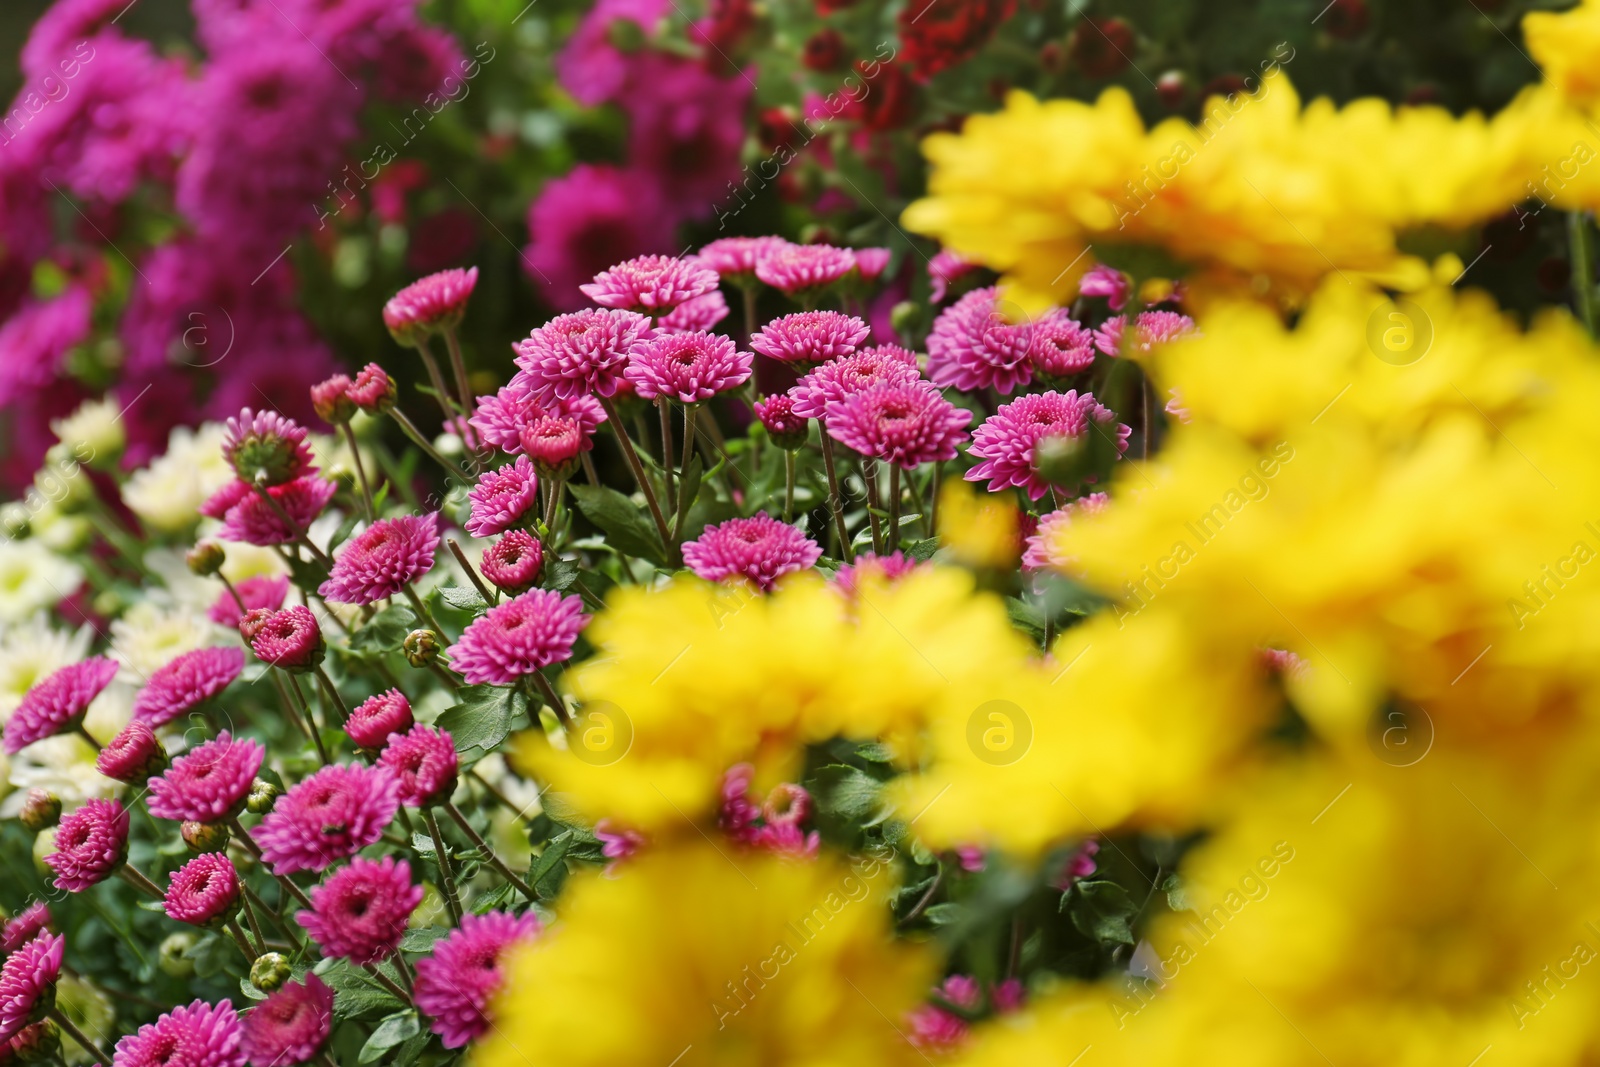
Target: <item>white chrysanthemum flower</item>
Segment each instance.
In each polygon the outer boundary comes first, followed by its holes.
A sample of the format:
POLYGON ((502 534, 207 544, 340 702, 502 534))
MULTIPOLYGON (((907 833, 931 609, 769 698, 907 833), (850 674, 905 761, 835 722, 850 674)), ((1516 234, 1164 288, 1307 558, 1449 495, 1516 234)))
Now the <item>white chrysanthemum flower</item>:
POLYGON ((0 539, 0 623, 17 623, 51 607, 77 590, 85 577, 82 569, 70 561, 58 556, 41 543, 33 540, 13 541, 0 539))
POLYGON ((83 462, 109 461, 121 454, 126 444, 126 431, 121 419, 122 410, 114 398, 108 395, 104 400, 83 402, 70 416, 50 421, 50 427, 60 441, 67 446, 83 462))
POLYGON ((91 636, 90 628, 84 627, 73 633, 51 628, 44 616, 26 622, 10 627, 0 634, 0 724, 4 723, 20 704, 25 694, 39 681, 63 667, 87 657, 91 636))
POLYGON ((17 815, 28 790, 35 787, 47 790, 61 799, 64 812, 69 812, 90 798, 107 798, 117 795, 123 784, 100 775, 96 767, 97 751, 77 733, 65 733, 38 741, 12 757, 8 778, 12 790, 0 804, 0 818, 12 818, 17 815))
POLYGON ((200 505, 235 476, 221 453, 225 429, 219 424, 208 422, 195 431, 181 426, 172 431, 165 454, 131 476, 123 488, 123 502, 149 526, 161 532, 180 532, 196 523, 200 505))
POLYGON ((183 653, 223 643, 229 633, 208 619, 203 609, 169 602, 164 603, 152 597, 134 605, 111 625, 111 656, 125 667, 130 681, 145 682, 153 672, 183 653))

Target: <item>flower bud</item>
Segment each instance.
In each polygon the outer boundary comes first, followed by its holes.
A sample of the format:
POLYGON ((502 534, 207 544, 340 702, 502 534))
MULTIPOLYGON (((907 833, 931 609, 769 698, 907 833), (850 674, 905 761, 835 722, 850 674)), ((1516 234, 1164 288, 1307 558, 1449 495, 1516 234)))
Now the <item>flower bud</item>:
POLYGON ((271 811, 281 791, 273 784, 257 777, 252 784, 246 802, 246 810, 253 814, 261 815, 271 811))
POLYGON ((204 541, 190 549, 185 558, 190 571, 197 576, 206 577, 218 574, 226 559, 226 552, 220 543, 213 541, 204 541))
MULTIPOLYGON (((253 651, 264 663, 297 673, 312 671, 320 665, 327 650, 319 624, 311 610, 301 604, 272 612, 258 622, 250 621, 253 628, 247 639, 253 651)), ((251 620, 252 612, 239 624, 244 634, 247 620, 251 620)))
POLYGON ((337 374, 311 387, 310 393, 314 411, 326 422, 332 425, 338 425, 348 422, 358 409, 348 395, 352 382, 347 375, 337 374))
POLYGON ((241 636, 247 643, 251 641, 264 623, 274 614, 273 609, 263 607, 252 609, 241 616, 238 626, 241 636))
POLYGON ((408 662, 415 668, 427 667, 434 662, 440 649, 438 634, 429 629, 418 629, 410 632, 403 641, 403 650, 408 662))
POLYGON ((19 1063, 48 1063, 54 1061, 61 1046, 59 1026, 51 1020, 45 1019, 25 1027, 12 1038, 9 1047, 19 1063))
POLYGON ((792 398, 785 394, 775 394, 755 403, 755 411, 760 422, 774 444, 786 451, 796 451, 803 447, 808 437, 810 420, 794 414, 792 398))
POLYGON ((36 787, 28 790, 20 814, 20 820, 26 828, 36 833, 57 825, 62 809, 62 803, 58 796, 44 789, 36 787))
POLYGON ((250 982, 263 993, 270 993, 280 988, 291 977, 292 969, 289 960, 278 952, 268 952, 255 959, 250 968, 250 982))
POLYGON ((909 332, 913 332, 920 321, 922 313, 920 305, 910 301, 901 301, 893 306, 890 313, 891 325, 897 335, 903 335, 909 332))
POLYGON ((187 978, 194 974, 195 967, 194 961, 185 955, 198 941, 197 935, 189 930, 168 935, 161 943, 158 949, 158 966, 163 973, 176 978, 187 978))
POLYGON ((141 787, 152 776, 162 773, 168 765, 167 753, 147 721, 135 718, 99 752, 96 761, 97 770, 106 777, 141 787))
POLYGON ((358 374, 347 390, 346 395, 357 408, 370 414, 377 414, 393 408, 397 395, 397 385, 377 363, 368 363, 358 374))
POLYGON ((193 821, 184 821, 181 826, 180 832, 183 840, 191 852, 199 853, 220 852, 226 849, 231 836, 226 825, 219 823, 201 823, 193 821))

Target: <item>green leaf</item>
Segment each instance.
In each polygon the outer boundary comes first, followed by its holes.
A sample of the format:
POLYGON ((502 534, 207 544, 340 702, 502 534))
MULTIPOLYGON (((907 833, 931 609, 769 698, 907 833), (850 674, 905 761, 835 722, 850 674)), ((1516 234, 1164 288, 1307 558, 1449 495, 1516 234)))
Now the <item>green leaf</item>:
POLYGON ((931 924, 935 926, 949 925, 958 921, 964 916, 965 910, 964 906, 958 903, 947 902, 932 905, 923 911, 923 917, 931 924))
POLYGON ((1190 910, 1191 906, 1185 885, 1178 875, 1174 873, 1166 876, 1160 887, 1165 894, 1169 907, 1175 911, 1190 910))
POLYGON ((1005 602, 1008 616, 1013 625, 1036 637, 1041 637, 1044 630, 1045 618, 1038 608, 1015 597, 1007 597, 1005 602))
POLYGON ((573 831, 568 830, 549 842, 530 870, 528 881, 540 899, 549 899, 558 895, 567 873, 564 859, 574 839, 573 831))
POLYGON ((338 546, 348 539, 353 532, 355 527, 362 517, 362 512, 352 511, 344 519, 331 538, 328 547, 330 553, 338 546))
POLYGON ((814 775, 815 786, 813 791, 816 796, 819 809, 848 822, 859 822, 868 818, 876 812, 881 802, 881 783, 857 768, 840 763, 821 767, 814 775))
POLYGON ((489 606, 474 588, 452 585, 440 587, 437 591, 441 599, 447 604, 459 610, 477 612, 485 610, 489 606))
POLYGON ((458 753, 464 753, 471 749, 478 749, 486 753, 498 747, 505 739, 515 718, 523 709, 525 699, 517 690, 486 685, 460 688, 461 702, 445 710, 435 722, 436 727, 449 732, 458 753))
POLYGON ((431 951, 435 942, 446 936, 451 932, 450 928, 442 927, 422 927, 408 929, 401 941, 401 949, 406 951, 422 953, 431 951))
POLYGON ((1131 922, 1138 909, 1125 889, 1115 882, 1107 880, 1079 881, 1063 898, 1061 907, 1069 913, 1072 922, 1081 932, 1100 943, 1135 944, 1131 922))
POLYGON ((570 587, 579 577, 580 571, 578 564, 574 561, 559 558, 545 561, 544 573, 545 587, 557 591, 563 591, 570 587))
POLYGON ((493 890, 474 899, 470 909, 474 914, 481 915, 501 906, 511 897, 513 890, 510 884, 503 882, 493 890))
POLYGON ((417 853, 420 859, 436 863, 436 855, 431 835, 419 832, 413 832, 411 846, 417 853))
POLYGON ((420 1031, 420 1020, 415 1010, 406 1010, 386 1017, 374 1030, 359 1053, 358 1061, 361 1065, 376 1062, 387 1051, 417 1035, 420 1031))
POLYGON ((690 460, 683 473, 679 491, 678 507, 673 529, 681 529, 689 511, 698 498, 703 474, 703 464, 697 452, 690 460))
POLYGON ((657 530, 649 518, 623 494, 606 486, 570 485, 570 490, 580 510, 586 518, 605 533, 612 547, 628 555, 644 558, 665 565, 665 553, 657 530))
POLYGON ((266 994, 257 989, 248 977, 243 977, 239 982, 241 994, 249 999, 258 1001, 266 999, 266 994))
POLYGON ((286 557, 293 581, 300 589, 315 590, 327 579, 329 573, 327 566, 315 560, 303 559, 291 555, 286 557))
POLYGON ((914 543, 905 550, 907 557, 918 562, 925 562, 932 558, 939 546, 938 538, 928 538, 914 543))
POLYGON ((368 976, 352 967, 346 960, 323 960, 314 970, 335 992, 335 1015, 340 1018, 363 1018, 394 1011, 402 1006, 397 998, 371 980, 368 976))
POLYGON ((417 627, 417 620, 413 611, 408 605, 392 603, 377 614, 353 634, 349 642, 352 649, 380 653, 398 650, 407 634, 417 627))

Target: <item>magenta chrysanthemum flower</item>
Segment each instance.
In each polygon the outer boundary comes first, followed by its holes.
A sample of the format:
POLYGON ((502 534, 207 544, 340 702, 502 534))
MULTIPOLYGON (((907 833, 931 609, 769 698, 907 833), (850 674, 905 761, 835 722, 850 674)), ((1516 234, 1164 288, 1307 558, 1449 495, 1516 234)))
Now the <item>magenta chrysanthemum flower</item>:
POLYGON ((137 1032, 118 1041, 113 1059, 114 1067, 210 1067, 246 1067, 246 1058, 241 1046, 241 1026, 239 1018, 230 1001, 226 999, 213 1006, 199 1000, 160 1016, 155 1023, 142 1026, 137 1032))
POLYGON ((800 363, 818 363, 850 356, 870 334, 870 327, 859 318, 832 311, 811 311, 787 315, 771 321, 750 339, 749 345, 753 351, 783 362, 800 363))
POLYGON ((829 435, 864 456, 889 462, 908 470, 927 462, 942 462, 955 458, 958 445, 966 439, 973 413, 956 407, 931 385, 919 382, 879 384, 856 394, 833 408, 826 425, 829 435))
POLYGON ((352 383, 347 374, 337 374, 312 386, 310 392, 313 408, 318 416, 331 425, 337 425, 349 421, 356 411, 355 405, 349 400, 348 391, 352 383))
POLYGON ((695 257, 706 266, 715 271, 724 279, 747 285, 755 280, 755 269, 757 261, 762 254, 778 249, 788 243, 784 239, 773 236, 758 237, 734 237, 715 240, 700 249, 695 257))
POLYGON ((148 808, 153 815, 175 821, 218 822, 236 815, 242 810, 252 783, 264 760, 265 748, 253 739, 234 739, 229 731, 223 729, 215 739, 205 742, 176 759, 170 769, 149 782, 148 808))
POLYGON ((789 390, 796 414, 809 418, 826 419, 839 404, 860 392, 877 385, 892 383, 913 383, 921 380, 914 353, 895 345, 883 345, 865 349, 815 368, 789 390))
POLYGON ((474 289, 478 275, 477 267, 445 270, 422 278, 396 293, 384 306, 382 314, 385 325, 396 342, 408 347, 436 332, 459 324, 464 316, 467 302, 474 289))
POLYGON ((48 905, 43 901, 35 901, 0 926, 0 957, 14 953, 42 931, 47 930, 53 920, 48 905))
POLYGON ((114 780, 134 784, 141 784, 153 774, 160 773, 166 766, 166 752, 160 741, 156 738, 149 723, 136 717, 98 753, 95 767, 103 775, 114 780))
POLYGON ((609 819, 601 819, 594 825, 594 834, 602 843, 602 855, 610 861, 604 870, 608 876, 613 875, 620 864, 648 843, 647 837, 640 832, 618 826, 609 819))
POLYGON ((470 517, 465 525, 467 531, 475 537, 486 537, 506 531, 521 522, 530 510, 536 513, 538 501, 538 485, 537 476, 528 456, 518 456, 514 463, 483 474, 468 495, 471 505, 470 517))
POLYGON ((569 658, 576 638, 587 622, 580 597, 535 588, 493 608, 472 623, 450 650, 451 664, 469 684, 512 685, 525 675, 569 658))
POLYGON ((749 518, 738 518, 707 526, 698 539, 683 544, 684 563, 698 576, 711 582, 740 578, 747 579, 763 591, 770 591, 779 577, 811 567, 821 555, 820 547, 796 528, 772 518, 763 512, 749 518))
POLYGON ((326 958, 347 958, 359 965, 376 963, 394 953, 406 931, 409 917, 425 895, 422 887, 412 883, 409 863, 387 856, 378 862, 358 856, 311 891, 312 910, 299 912, 295 918, 317 942, 326 958))
POLYGON ((321 1049, 332 1030, 334 992, 314 974, 308 973, 302 982, 289 981, 243 1015, 241 1049, 253 1067, 290 1067, 311 1061, 321 1049))
POLYGON ((335 603, 363 605, 391 597, 428 572, 434 565, 434 554, 440 540, 438 512, 421 515, 410 515, 378 520, 343 546, 332 566, 329 578, 319 588, 320 595, 335 603))
MULTIPOLYGON (((937 1004, 925 1004, 907 1013, 906 1020, 910 1043, 918 1049, 929 1049, 949 1052, 964 1042, 969 1032, 969 1024, 960 1016, 937 1004)), ((934 990, 942 1000, 969 1011, 976 1011, 982 1005, 982 989, 978 982, 969 976, 953 975, 934 990)))
POLYGON ((56 831, 55 841, 56 851, 44 859, 54 872, 54 885, 69 892, 80 892, 108 878, 126 858, 130 816, 117 800, 91 799, 61 821, 56 831))
POLYGON ((392 689, 369 698, 353 709, 345 724, 345 731, 359 747, 375 753, 383 748, 389 735, 393 733, 402 733, 410 729, 414 721, 411 707, 406 697, 397 689, 392 689))
POLYGON ((535 395, 541 398, 569 398, 591 393, 604 397, 611 396, 616 390, 632 348, 652 333, 649 319, 635 312, 610 309, 588 309, 556 317, 531 332, 528 338, 515 344, 516 363, 524 372, 535 395))
POLYGON ((1064 378, 1087 369, 1093 365, 1095 358, 1095 344, 1094 333, 1062 312, 1058 311, 1043 317, 1033 328, 1031 359, 1036 374, 1049 378, 1064 378))
POLYGON ((263 819, 255 834, 265 861, 275 875, 308 869, 319 871, 377 841, 398 811, 398 783, 387 769, 349 764, 327 766, 292 787, 263 819))
POLYGON ((871 247, 855 250, 856 268, 861 277, 869 282, 879 278, 887 267, 893 254, 889 248, 871 247))
POLYGON ((377 363, 369 363, 359 371, 346 391, 347 398, 358 408, 371 414, 376 414, 392 406, 397 396, 397 387, 385 370, 377 363))
POLYGON ((1025 573, 1047 569, 1066 570, 1073 564, 1072 558, 1063 556, 1052 547, 1056 537, 1079 515, 1097 513, 1109 504, 1109 495, 1101 492, 1087 495, 1041 517, 1036 530, 1026 538, 1022 566, 1025 573))
POLYGON ((937 318, 928 337, 928 377, 939 386, 971 391, 990 387, 1007 395, 1030 382, 1034 371, 1031 360, 1033 323, 1009 321, 998 306, 998 287, 988 287, 967 293, 937 318))
POLYGON ((135 698, 133 718, 145 721, 153 728, 165 725, 202 703, 218 695, 240 675, 244 662, 243 649, 219 646, 200 649, 181 654, 152 674, 146 685, 135 698))
POLYGON ((39 1020, 54 1005, 53 988, 60 972, 64 948, 64 936, 42 931, 6 958, 0 969, 0 1044, 4 1043, 28 1025, 39 1020))
POLYGON ((196 926, 220 926, 236 913, 240 897, 240 884, 237 871, 225 852, 208 852, 195 857, 171 875, 164 899, 165 912, 169 918, 196 926))
POLYGON ((532 587, 538 578, 543 563, 543 549, 538 539, 525 530, 511 530, 483 552, 481 569, 484 578, 501 591, 516 595, 532 587))
POLYGON ((301 604, 273 612, 256 625, 248 641, 256 656, 267 664, 291 671, 309 671, 320 663, 326 650, 319 624, 310 609, 301 604))
POLYGON ((418 1009, 433 1019, 432 1028, 446 1048, 459 1048, 481 1036, 490 1027, 485 1008, 503 980, 501 957, 510 945, 535 938, 541 931, 541 923, 532 911, 517 917, 501 911, 491 911, 482 915, 464 915, 458 929, 435 943, 431 955, 416 962, 415 1002, 418 1009))
POLYGON ((1124 307, 1131 292, 1131 284, 1128 276, 1117 270, 1102 264, 1098 264, 1082 277, 1079 284, 1079 296, 1084 297, 1106 297, 1111 310, 1118 311, 1124 307))
POLYGON ((1097 402, 1092 394, 1068 390, 1065 394, 1052 391, 1040 394, 1027 394, 1002 406, 974 432, 971 454, 983 460, 964 475, 969 482, 990 479, 988 489, 993 492, 1012 487, 1022 487, 1035 501, 1045 495, 1050 486, 1036 470, 1036 445, 1048 438, 1080 438, 1091 431, 1090 420, 1102 425, 1099 431, 1114 437, 1119 452, 1125 451, 1132 428, 1116 422, 1116 414, 1097 402))
POLYGON ((1127 337, 1127 318, 1120 315, 1107 320, 1094 333, 1094 345, 1108 356, 1147 354, 1154 347, 1187 335, 1194 330, 1194 321, 1187 316, 1177 312, 1156 310, 1142 312, 1135 318, 1132 335, 1127 337))
POLYGON ((658 333, 677 333, 697 331, 708 331, 731 313, 720 289, 683 303, 659 319, 656 324, 658 333))
POLYGON ((796 412, 794 400, 788 394, 775 394, 755 403, 754 408, 757 417, 773 441, 781 447, 789 449, 798 448, 806 439, 809 429, 809 419, 796 412))
POLYGON ((598 274, 593 282, 579 287, 582 293, 603 307, 655 314, 663 314, 690 300, 704 296, 717 289, 719 282, 717 273, 694 259, 649 254, 626 261, 598 274))
POLYGON ((289 580, 287 575, 268 576, 262 575, 251 577, 235 584, 234 589, 238 595, 238 599, 226 588, 208 611, 208 617, 219 624, 231 628, 237 628, 240 618, 249 610, 260 608, 276 610, 281 607, 287 594, 289 580))
POLYGON ((275 486, 290 482, 313 471, 311 452, 306 442, 307 429, 275 411, 254 412, 246 406, 238 415, 227 420, 223 446, 223 456, 243 483, 275 486))
POLYGON ((201 514, 222 520, 222 525, 217 534, 220 539, 262 546, 291 543, 306 530, 321 513, 338 489, 334 482, 312 475, 308 475, 289 482, 271 486, 266 490, 278 507, 270 505, 245 483, 237 481, 221 489, 200 507, 201 514), (285 523, 278 509, 288 516, 290 525, 285 523))
POLYGON ((603 408, 593 397, 582 395, 565 398, 540 399, 532 377, 524 371, 493 396, 479 397, 476 410, 470 421, 484 442, 512 455, 523 451, 523 436, 549 419, 560 419, 575 424, 586 441, 606 419, 603 408))
POLYGON ((93 657, 59 669, 29 689, 5 725, 3 737, 6 753, 15 754, 28 745, 78 726, 90 704, 111 681, 118 669, 115 661, 105 657, 93 657))
POLYGON ((448 800, 456 785, 458 773, 458 759, 452 738, 448 732, 417 723, 405 734, 390 735, 378 763, 392 772, 397 780, 401 804, 411 807, 425 808, 448 800))
POLYGON ((624 375, 634 385, 637 396, 647 400, 663 397, 687 404, 699 402, 742 384, 750 378, 753 358, 749 353, 739 351, 731 338, 702 332, 688 332, 658 336, 635 347, 624 375))
POLYGON ((942 302, 948 294, 948 288, 950 284, 976 269, 978 265, 953 252, 942 248, 928 264, 928 273, 931 284, 930 301, 936 304, 942 302))
POLYGON ((918 565, 917 561, 897 551, 881 557, 867 551, 857 555, 854 563, 840 567, 832 579, 837 588, 848 597, 855 598, 862 581, 870 575, 885 582, 892 582, 912 572, 918 565))
POLYGON ((791 295, 831 284, 847 276, 856 267, 856 257, 852 251, 824 244, 796 245, 785 242, 782 246, 768 247, 756 258, 755 273, 760 281, 791 295))

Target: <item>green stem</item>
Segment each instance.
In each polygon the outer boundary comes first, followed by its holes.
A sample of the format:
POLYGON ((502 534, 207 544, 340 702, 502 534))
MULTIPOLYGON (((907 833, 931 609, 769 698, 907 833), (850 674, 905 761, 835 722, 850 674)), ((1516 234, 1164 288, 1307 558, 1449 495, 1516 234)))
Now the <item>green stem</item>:
POLYGON ((358 443, 350 423, 347 421, 340 424, 342 433, 351 451, 362 494, 366 512, 369 523, 377 519, 373 493, 361 457, 358 443))
POLYGON ((448 548, 454 556, 486 604, 492 605, 498 602, 498 592, 492 593, 483 582, 475 569, 470 563, 456 540, 452 538, 447 538, 446 543, 448 548))
POLYGON ((443 329, 447 350, 450 356, 462 413, 462 436, 468 447, 476 451, 478 446, 475 432, 469 422, 474 409, 474 402, 465 367, 464 360, 456 330, 453 326, 447 326, 443 329))
POLYGON ((472 485, 475 480, 456 464, 440 454, 411 421, 398 407, 391 407, 388 412, 405 433, 426 455, 465 485, 472 485))
POLYGON ((868 515, 874 553, 880 557, 884 554, 879 513, 882 509, 877 478, 876 461, 864 455, 861 459, 861 470, 868 497, 868 515))
POLYGON ((673 458, 674 445, 670 422, 670 402, 664 397, 658 397, 656 403, 658 409, 661 433, 662 458, 661 463, 664 481, 665 511, 673 514, 676 509, 676 491, 673 458))
POLYGON ((1593 230, 1584 211, 1575 211, 1568 214, 1569 252, 1572 263, 1572 279, 1575 301, 1580 319, 1591 336, 1595 335, 1596 325, 1594 258, 1593 230))
POLYGON ((847 563, 853 563, 854 559, 853 549, 850 543, 845 520, 843 500, 840 491, 832 439, 824 425, 820 437, 829 491, 829 510, 832 511, 840 543, 841 558, 847 563))
POLYGON ((344 723, 348 720, 350 712, 348 707, 340 695, 323 667, 319 664, 314 671, 321 683, 326 697, 329 703, 330 710, 337 710, 339 714, 339 724, 342 729, 344 723))
POLYGON ((479 850, 483 853, 490 864, 531 902, 537 899, 533 890, 524 880, 512 871, 489 844, 471 825, 465 816, 453 802, 446 801, 444 805, 445 810, 479 850))
POLYGON ((631 441, 617 413, 616 407, 610 397, 598 397, 600 402, 607 415, 609 424, 617 438, 625 459, 646 501, 664 547, 670 557, 673 552, 670 532, 657 497, 631 441))
POLYGON ((899 466, 890 461, 889 466, 889 498, 888 551, 892 553, 898 549, 900 541, 899 531, 900 521, 901 470, 899 466))
POLYGON ((439 367, 424 337, 419 337, 414 344, 426 368, 430 384, 436 395, 436 399, 442 411, 444 423, 447 429, 451 428, 455 415, 454 406, 439 367))
POLYGON ((268 673, 277 689, 289 717, 306 737, 314 743, 324 766, 330 762, 319 735, 302 719, 295 703, 290 697, 284 684, 282 675, 276 668, 269 668, 268 673))
POLYGON ((248 895, 241 896, 242 910, 256 943, 258 953, 265 951, 265 940, 263 930, 248 895))
POLYGON ((435 817, 430 809, 422 809, 422 814, 433 842, 441 883, 440 888, 453 923, 459 924, 462 916, 461 907, 457 893, 447 851, 435 817))
POLYGON ((253 964, 256 956, 238 925, 237 920, 230 920, 224 925, 244 956, 247 964, 253 964))
POLYGON ((103 1063, 108 1064, 112 1063, 112 1056, 84 1034, 59 1008, 52 1007, 47 1014, 60 1028, 86 1051, 103 1063))
POLYGON ((407 583, 402 588, 403 592, 410 601, 418 616, 431 629, 437 634, 442 646, 447 646, 451 643, 448 637, 415 591, 411 584, 407 583))
MULTIPOLYGON (((263 861, 263 852, 236 817, 227 820, 227 824, 233 832, 235 836, 259 862, 263 861)), ((297 886, 285 876, 274 875, 280 886, 288 895, 293 896, 306 909, 313 907, 309 897, 297 886)))
POLYGON ((331 563, 329 557, 310 541, 305 532, 288 514, 282 506, 270 493, 266 487, 252 482, 251 487, 262 499, 291 533, 291 540, 305 546, 318 561, 326 564, 331 563))
POLYGON ((541 673, 534 671, 531 676, 542 695, 564 728, 570 728, 572 724, 564 702, 547 679, 541 673))
POLYGON ((784 523, 793 522, 793 509, 796 475, 796 457, 794 451, 784 450, 785 482, 785 493, 783 515, 784 523))
POLYGON ((321 738, 321 729, 303 693, 300 689, 297 678, 291 673, 284 672, 286 687, 304 719, 324 766, 328 765, 331 761, 321 738))
POLYGON ((125 863, 117 869, 118 875, 136 888, 158 901, 164 900, 165 895, 151 880, 130 863, 125 863))

